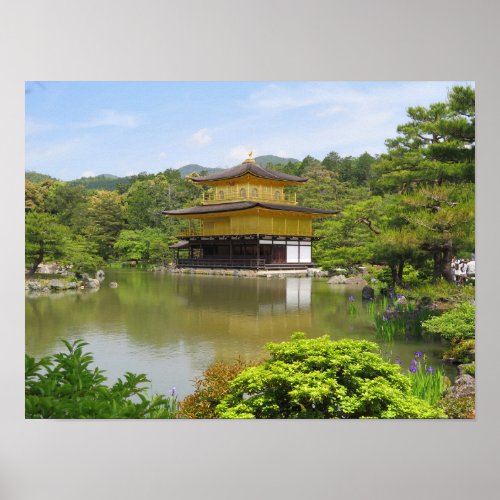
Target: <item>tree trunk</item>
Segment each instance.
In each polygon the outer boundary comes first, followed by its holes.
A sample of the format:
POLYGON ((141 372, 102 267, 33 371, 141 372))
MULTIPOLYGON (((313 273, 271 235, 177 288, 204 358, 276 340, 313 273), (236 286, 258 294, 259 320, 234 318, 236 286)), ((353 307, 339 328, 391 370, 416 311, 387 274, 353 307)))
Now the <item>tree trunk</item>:
POLYGON ((44 242, 40 240, 40 246, 38 255, 36 256, 32 266, 28 274, 29 276, 33 276, 35 273, 39 265, 43 262, 44 256, 44 242))
POLYGON ((403 279, 403 274, 405 263, 404 259, 401 259, 398 263, 396 275, 396 284, 400 286, 404 286, 403 279))
POLYGON ((453 254, 453 243, 451 239, 446 241, 445 246, 443 253, 442 264, 442 276, 449 282, 453 282, 453 276, 452 272, 451 265, 453 254))
POLYGON ((438 251, 434 251, 433 256, 434 263, 433 272, 433 282, 436 282, 442 275, 442 262, 443 260, 441 251, 437 250, 438 251))

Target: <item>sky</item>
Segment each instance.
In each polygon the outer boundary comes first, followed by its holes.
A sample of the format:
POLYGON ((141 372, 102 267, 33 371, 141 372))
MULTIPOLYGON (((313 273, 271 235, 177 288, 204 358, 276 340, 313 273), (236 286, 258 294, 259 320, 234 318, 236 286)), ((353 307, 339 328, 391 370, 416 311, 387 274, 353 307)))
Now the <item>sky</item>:
POLYGON ((358 156, 365 152, 375 155, 385 152, 385 140, 397 135, 397 126, 408 121, 406 111, 409 106, 427 106, 432 103, 445 101, 452 86, 470 84, 474 82, 312 82, 236 82, 26 82, 25 107, 25 168, 66 180, 103 174, 123 176, 144 172, 153 173, 194 163, 209 167, 230 167, 241 163, 251 150, 257 156, 270 154, 301 159, 309 155, 321 160, 332 150, 343 156, 358 156))

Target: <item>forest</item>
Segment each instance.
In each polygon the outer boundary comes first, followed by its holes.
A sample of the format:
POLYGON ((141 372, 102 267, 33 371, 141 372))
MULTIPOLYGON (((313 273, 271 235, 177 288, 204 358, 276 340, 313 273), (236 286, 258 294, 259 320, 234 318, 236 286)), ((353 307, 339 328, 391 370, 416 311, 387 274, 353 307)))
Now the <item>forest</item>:
MULTIPOLYGON (((334 220, 315 221, 315 233, 322 238, 314 247, 313 260, 328 272, 340 267, 354 273, 360 265, 384 265, 381 278, 394 285, 405 286, 417 282, 452 281, 451 262, 454 256, 468 258, 474 252, 475 94, 473 88, 456 86, 450 90, 447 101, 424 107, 410 107, 407 111, 407 122, 398 126, 393 137, 386 140, 386 152, 380 155, 341 156, 333 150, 322 160, 307 155, 302 161, 263 165, 287 173, 309 177, 308 183, 292 190, 297 192, 298 205, 341 210, 334 220)), ((71 266, 76 273, 91 272, 111 262, 138 261, 151 264, 168 264, 173 256, 169 246, 176 241, 176 234, 184 222, 161 216, 162 210, 188 207, 198 204, 205 188, 195 185, 173 168, 156 174, 143 173, 124 179, 100 176, 92 182, 66 182, 33 172, 27 172, 25 190, 26 232, 26 268, 33 274, 40 263, 54 261, 71 266)))

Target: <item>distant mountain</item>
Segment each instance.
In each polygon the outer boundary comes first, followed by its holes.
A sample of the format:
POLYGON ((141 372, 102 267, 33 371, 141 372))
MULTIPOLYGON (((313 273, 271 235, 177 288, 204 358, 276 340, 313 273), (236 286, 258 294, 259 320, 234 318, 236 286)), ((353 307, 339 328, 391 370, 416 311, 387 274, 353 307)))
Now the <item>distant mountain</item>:
POLYGON ((47 174, 43 174, 33 171, 25 171, 25 180, 27 180, 36 184, 49 180, 55 181, 56 179, 47 174))
MULTIPOLYGON (((189 164, 184 166, 183 166, 178 169, 182 177, 189 175, 194 172, 198 173, 203 172, 210 174, 224 170, 226 168, 220 167, 205 167, 201 165, 197 164, 189 164)), ((273 155, 264 155, 262 156, 255 157, 255 161, 259 164, 264 167, 268 166, 269 164, 273 165, 286 164, 289 162, 295 163, 299 163, 301 161, 293 158, 285 158, 273 155)))
POLYGON ((222 168, 216 168, 204 167, 200 165, 196 164, 189 164, 184 166, 183 166, 178 169, 182 177, 189 175, 194 172, 199 173, 203 171, 208 173, 209 174, 217 172, 223 170, 222 168))
POLYGON ((300 160, 292 158, 285 158, 273 155, 265 155, 261 156, 255 157, 255 161, 262 166, 266 166, 269 164, 276 165, 281 164, 285 164, 289 162, 295 163, 299 163, 300 160))

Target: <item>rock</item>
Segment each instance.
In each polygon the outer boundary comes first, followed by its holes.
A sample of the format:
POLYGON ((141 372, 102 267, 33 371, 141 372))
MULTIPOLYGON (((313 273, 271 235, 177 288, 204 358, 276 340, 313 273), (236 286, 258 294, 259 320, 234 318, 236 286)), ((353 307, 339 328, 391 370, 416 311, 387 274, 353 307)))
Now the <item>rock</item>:
POLYGON ((50 290, 47 286, 45 287, 44 287, 41 291, 45 293, 49 293, 50 291, 50 290))
POLYGON ((110 288, 116 288, 118 287, 118 283, 116 282, 110 282, 109 285, 110 288))
POLYGON ((103 282, 105 278, 105 274, 103 270, 98 270, 96 273, 96 279, 100 281, 98 282, 103 282))
POLYGON ((61 280, 54 279, 49 281, 48 286, 50 289, 58 291, 66 289, 66 283, 61 280))
POLYGON ((408 302, 405 296, 399 295, 396 301, 397 304, 406 305, 408 302))
POLYGON ((66 289, 76 289, 78 285, 77 282, 71 281, 66 283, 66 289))
POLYGON ((365 300, 374 300, 375 296, 375 292, 373 288, 369 286, 364 286, 362 290, 362 299, 365 300))
POLYGON ((97 279, 90 278, 87 274, 83 274, 81 285, 85 288, 93 289, 95 288, 99 288, 100 286, 100 281, 97 279))
POLYGON ((25 289, 27 286, 27 289, 31 292, 38 292, 42 290, 42 286, 36 281, 28 281, 26 284, 25 289))
POLYGON ((42 274, 55 274, 60 266, 56 263, 52 263, 50 264, 40 264, 38 267, 36 272, 42 274))
POLYGON ((345 276, 341 274, 341 275, 331 277, 328 281, 329 284, 345 284, 347 280, 345 276))
POLYGON ((475 394, 475 378, 467 374, 463 374, 456 378, 454 384, 445 392, 445 397, 461 397, 473 395, 475 394))
POLYGON ((366 280, 359 276, 354 276, 352 277, 346 278, 345 284, 347 285, 351 285, 366 286, 367 284, 366 280))

